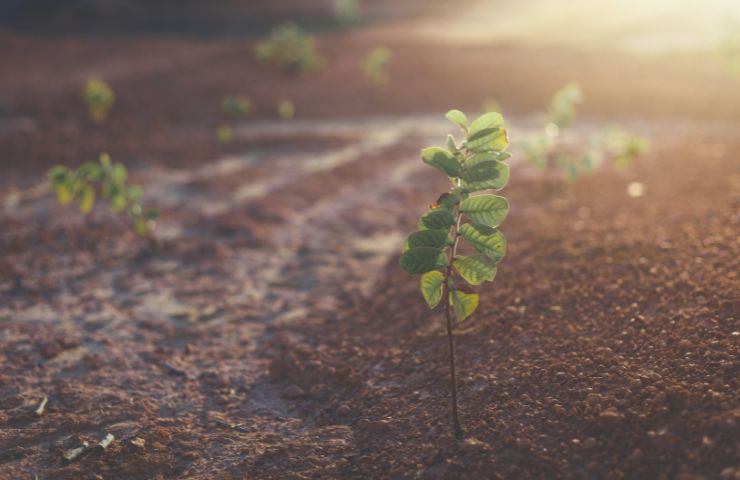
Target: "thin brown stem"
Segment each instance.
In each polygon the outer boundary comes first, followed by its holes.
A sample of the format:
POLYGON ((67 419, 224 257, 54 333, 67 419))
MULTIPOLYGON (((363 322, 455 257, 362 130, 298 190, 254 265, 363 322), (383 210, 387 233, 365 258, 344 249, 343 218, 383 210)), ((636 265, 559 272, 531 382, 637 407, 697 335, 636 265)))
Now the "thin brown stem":
MULTIPOLYGON (((453 431, 454 437, 458 440, 462 440, 464 433, 461 427, 459 418, 458 397, 456 374, 455 346, 453 329, 454 325, 451 309, 451 297, 454 296, 456 289, 453 267, 453 263, 457 254, 457 247, 459 239, 459 230, 461 221, 460 204, 460 199, 458 198, 455 208, 455 221, 453 226, 452 239, 452 245, 448 259, 448 264, 445 275, 445 294, 446 298, 445 305, 446 327, 447 332, 451 388, 452 402, 452 413, 453 431)), ((458 187, 461 181, 458 178, 458 187)))

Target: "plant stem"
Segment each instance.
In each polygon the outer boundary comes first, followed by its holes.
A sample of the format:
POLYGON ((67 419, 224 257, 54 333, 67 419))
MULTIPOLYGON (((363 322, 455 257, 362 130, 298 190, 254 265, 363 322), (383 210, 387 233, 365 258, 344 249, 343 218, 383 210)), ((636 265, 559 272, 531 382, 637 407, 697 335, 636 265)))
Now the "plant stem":
POLYGON ((445 306, 446 326, 447 332, 448 344, 452 401, 452 411, 453 431, 454 437, 458 440, 462 440, 464 434, 460 424, 458 408, 458 397, 456 375, 456 368, 454 338, 453 325, 453 321, 451 313, 451 298, 454 294, 456 289, 453 268, 453 262, 456 257, 457 248, 459 237, 459 229, 461 221, 461 216, 459 206, 461 201, 458 199, 455 209, 455 218, 454 229, 452 235, 452 246, 446 271, 445 280, 447 291, 445 306))
POLYGON ((451 378, 452 408, 453 434, 457 440, 462 440, 463 434, 459 419, 456 376, 454 341, 452 325, 452 320, 450 312, 450 303, 449 298, 445 304, 445 308, 447 332, 449 353, 449 358, 451 378))

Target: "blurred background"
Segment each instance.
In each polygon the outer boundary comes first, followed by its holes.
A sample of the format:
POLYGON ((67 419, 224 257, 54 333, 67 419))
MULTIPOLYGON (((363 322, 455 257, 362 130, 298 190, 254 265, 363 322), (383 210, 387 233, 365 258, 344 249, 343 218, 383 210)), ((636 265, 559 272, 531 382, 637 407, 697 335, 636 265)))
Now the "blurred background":
POLYGON ((1 167, 6 179, 24 169, 42 169, 54 163, 73 163, 96 156, 100 150, 113 150, 128 162, 153 161, 175 164, 204 161, 240 145, 238 135, 228 148, 220 145, 214 133, 224 120, 220 102, 230 96, 250 98, 250 119, 274 118, 277 102, 290 98, 298 119, 440 113, 453 106, 478 109, 490 99, 508 114, 529 115, 545 110, 553 93, 571 81, 579 84, 587 99, 578 110, 585 116, 606 121, 613 118, 737 119, 740 4, 731 0, 686 1, 680 0, 621 1, 491 0, 456 2, 431 1, 349 0, 240 1, 12 0, 0 5, 0 64, 4 73, 0 81, 0 145, 5 159, 1 167), (305 75, 261 63, 254 53, 255 45, 284 23, 293 21, 314 44, 325 65, 305 75), (100 76, 115 91, 116 103, 104 124, 90 122, 80 93, 87 79, 100 76), (374 82, 365 65, 373 50, 380 47, 390 58, 377 60, 384 79, 374 82))
POLYGON ((506 478, 738 478, 736 366, 740 200, 740 0, 2 0, 0 15, 0 477, 5 478, 374 478, 486 478, 494 471, 506 478), (429 313, 416 282, 397 266, 404 239, 450 181, 418 158, 421 147, 444 146, 447 133, 463 136, 443 115, 451 108, 463 109, 471 120, 484 112, 502 111, 508 128, 511 178, 504 192, 512 207, 502 228, 508 243, 494 283, 482 285, 474 325, 459 330, 463 424, 480 443, 447 446, 447 366, 438 312, 429 313), (108 437, 117 437, 112 446, 68 463, 61 455, 108 437))

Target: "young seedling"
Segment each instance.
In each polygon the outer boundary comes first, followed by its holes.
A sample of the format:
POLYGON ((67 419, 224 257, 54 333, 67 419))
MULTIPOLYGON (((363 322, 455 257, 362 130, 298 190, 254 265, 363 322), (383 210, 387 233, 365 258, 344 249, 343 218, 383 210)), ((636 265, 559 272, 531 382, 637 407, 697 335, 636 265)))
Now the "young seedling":
POLYGON ((361 14, 360 9, 360 0, 334 0, 334 16, 337 21, 342 24, 349 24, 357 22, 360 18, 361 14))
POLYGON ((272 64, 290 73, 302 74, 323 68, 326 64, 325 58, 318 54, 313 36, 306 33, 296 24, 289 22, 277 27, 266 40, 259 42, 255 48, 255 53, 258 60, 272 64))
POLYGON ((233 139, 233 132, 231 127, 227 125, 220 125, 216 131, 216 136, 219 142, 223 145, 229 144, 233 139))
POLYGON ((251 99, 245 96, 227 96, 222 98, 220 105, 221 111, 225 114, 235 118, 246 118, 252 113, 253 105, 251 99))
POLYGON ((479 297, 472 287, 495 279, 498 262, 505 256, 506 240, 498 228, 508 214, 509 206, 507 199, 484 191, 503 189, 509 178, 509 165, 504 161, 511 156, 505 151, 509 144, 503 117, 494 112, 484 114, 470 124, 464 113, 458 110, 450 110, 445 117, 461 127, 466 137, 459 145, 452 135, 448 136, 446 148, 432 147, 422 150, 421 155, 424 162, 438 169, 451 180, 450 190, 442 195, 419 220, 417 231, 407 237, 399 263, 407 273, 421 275, 420 290, 429 308, 434 309, 441 301, 444 305, 449 358, 453 432, 456 439, 462 439, 463 433, 459 418, 455 355, 454 329, 471 316, 478 306, 479 297), (474 251, 470 254, 461 255, 461 246, 464 239, 474 251))
POLYGON ((155 224, 158 214, 156 210, 143 208, 140 202, 142 191, 141 187, 127 182, 127 168, 121 163, 112 163, 108 154, 102 153, 98 162, 87 162, 76 169, 71 169, 65 166, 56 166, 49 170, 48 175, 52 187, 60 204, 65 205, 75 200, 79 205, 80 211, 85 215, 91 212, 95 204, 96 197, 100 196, 107 200, 110 211, 122 215, 135 233, 141 236, 149 235, 155 224))
POLYGON ((377 85, 385 85, 390 79, 390 75, 387 70, 387 66, 391 58, 391 50, 385 47, 376 47, 369 53, 362 66, 364 73, 371 82, 377 85))
POLYGON ((648 149, 648 144, 645 139, 632 135, 620 128, 613 127, 591 135, 585 148, 568 140, 567 132, 576 115, 577 107, 585 98, 578 84, 570 83, 555 93, 552 97, 542 131, 519 144, 525 158, 538 168, 544 170, 558 170, 565 180, 574 181, 585 175, 593 173, 597 167, 607 159, 611 159, 614 168, 625 168, 648 149))
POLYGON ((292 120, 295 115, 295 106, 293 102, 287 99, 283 99, 278 102, 276 108, 279 117, 283 120, 292 120))
POLYGON ((503 112, 503 108, 496 98, 492 97, 488 97, 481 103, 481 109, 483 113, 495 112, 499 112, 499 113, 503 112))
POLYGON ((103 80, 97 77, 93 77, 87 80, 82 92, 83 100, 87 107, 91 118, 96 123, 101 123, 106 119, 115 102, 115 94, 111 87, 103 80))

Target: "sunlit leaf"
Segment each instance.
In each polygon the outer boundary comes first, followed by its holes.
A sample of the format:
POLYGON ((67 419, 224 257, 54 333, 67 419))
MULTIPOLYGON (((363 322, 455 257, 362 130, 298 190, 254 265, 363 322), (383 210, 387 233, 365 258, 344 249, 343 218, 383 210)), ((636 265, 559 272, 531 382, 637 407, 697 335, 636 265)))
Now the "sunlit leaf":
POLYGON ((474 223, 466 223, 460 227, 460 235, 466 240, 479 252, 485 255, 494 262, 498 262, 506 255, 506 240, 503 234, 497 229, 474 223))
POLYGON ((498 161, 502 162, 506 160, 511 157, 511 153, 507 152, 486 151, 486 152, 477 153, 471 156, 466 160, 465 165, 469 169, 478 164, 483 162, 490 161, 498 161))
POLYGON ((469 317, 477 308, 479 301, 479 295, 471 291, 470 292, 464 291, 459 288, 449 293, 450 300, 456 315, 458 323, 469 317))
POLYGON ((94 205, 95 199, 95 191, 93 187, 89 185, 85 185, 82 189, 80 195, 80 200, 79 207, 81 212, 85 214, 89 213, 92 209, 94 205))
POLYGON ((127 170, 125 166, 121 163, 117 163, 113 165, 111 173, 112 180, 117 183, 122 184, 126 182, 127 176, 127 170))
POLYGON ((477 195, 479 196, 470 197, 462 201, 460 205, 460 211, 465 214, 474 221, 490 227, 496 227, 502 223, 508 214, 509 205, 507 200, 503 197, 495 195, 477 195))
POLYGON ((443 289, 444 275, 440 272, 435 270, 422 274, 420 282, 420 290, 426 302, 431 309, 435 308, 441 299, 443 294, 443 289))
POLYGON ((454 109, 447 112, 445 116, 449 121, 458 125, 462 128, 467 131, 468 127, 468 120, 466 115, 462 111, 454 109))
POLYGON ((450 177, 459 177, 461 174, 461 167, 460 163, 451 152, 445 149, 437 147, 430 147, 422 150, 421 155, 424 162, 437 168, 450 177))
POLYGON ((474 256, 458 256, 453 263, 455 268, 466 281, 472 285, 478 285, 485 281, 493 281, 496 273, 496 264, 483 255, 476 255, 474 256))
POLYGON ((463 177, 462 182, 463 186, 470 192, 489 189, 500 190, 506 185, 509 179, 509 165, 503 162, 493 160, 478 163, 468 169, 463 177))

